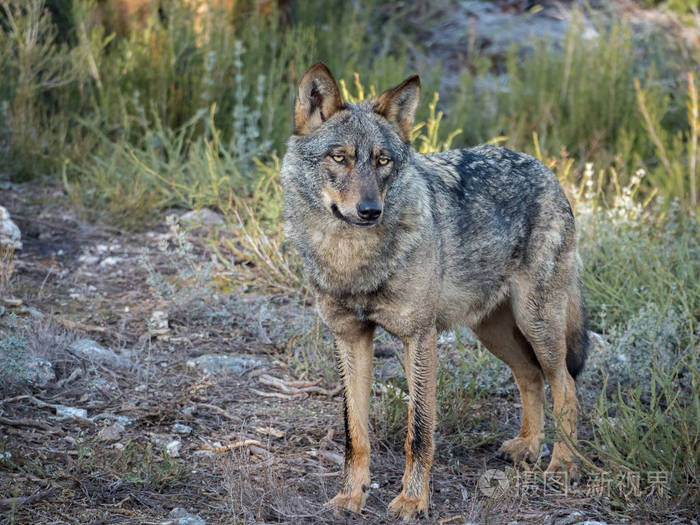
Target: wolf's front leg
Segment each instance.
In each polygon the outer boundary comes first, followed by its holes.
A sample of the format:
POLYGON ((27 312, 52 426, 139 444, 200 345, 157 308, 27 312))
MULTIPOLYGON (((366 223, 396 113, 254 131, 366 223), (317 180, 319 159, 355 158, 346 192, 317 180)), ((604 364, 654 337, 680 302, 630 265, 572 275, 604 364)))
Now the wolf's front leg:
POLYGON ((352 319, 344 319, 342 323, 335 323, 331 328, 334 332, 334 344, 338 370, 344 386, 343 409, 346 437, 345 464, 342 486, 338 494, 331 500, 330 505, 345 508, 359 513, 365 502, 370 484, 370 473, 369 469, 370 451, 368 432, 368 419, 373 350, 374 325, 352 319))
POLYGON ((408 432, 405 444, 406 462, 402 492, 390 504, 390 511, 406 520, 428 511, 430 473, 433 460, 433 440, 436 405, 437 355, 437 335, 435 326, 431 326, 412 337, 404 339, 406 372, 409 389, 408 418, 408 432))

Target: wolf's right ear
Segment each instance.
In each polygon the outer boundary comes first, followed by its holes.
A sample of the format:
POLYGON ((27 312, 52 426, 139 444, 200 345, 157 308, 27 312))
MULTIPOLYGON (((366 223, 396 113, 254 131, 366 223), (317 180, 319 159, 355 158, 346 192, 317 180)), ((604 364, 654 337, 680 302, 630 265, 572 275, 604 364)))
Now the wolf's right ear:
POLYGON ((377 99, 374 106, 374 111, 383 116, 396 127, 399 132, 402 139, 406 142, 410 142, 410 134, 413 127, 415 112, 418 105, 420 94, 420 81, 419 76, 415 75, 404 80, 401 84, 382 93, 377 99))
POLYGON ((327 66, 323 62, 318 62, 309 68, 302 78, 299 84, 295 108, 295 135, 305 135, 312 132, 335 113, 344 107, 336 81, 327 66))

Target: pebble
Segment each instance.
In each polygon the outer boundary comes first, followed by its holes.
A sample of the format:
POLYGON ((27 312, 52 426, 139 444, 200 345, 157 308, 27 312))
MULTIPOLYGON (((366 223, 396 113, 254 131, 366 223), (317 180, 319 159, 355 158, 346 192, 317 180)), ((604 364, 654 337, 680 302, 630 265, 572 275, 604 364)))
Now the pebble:
POLYGON ((189 223, 191 225, 199 225, 210 226, 223 224, 225 221, 222 215, 207 208, 203 208, 200 210, 193 210, 186 213, 181 216, 180 219, 183 224, 189 223))
POLYGON ((233 372, 238 374, 242 374, 249 370, 264 364, 261 360, 244 357, 228 355, 210 354, 206 354, 187 361, 187 366, 191 368, 200 368, 203 373, 207 374, 228 373, 233 372))
POLYGON ((170 441, 165 448, 167 453, 172 457, 179 457, 182 444, 182 441, 178 439, 170 441))
POLYGON ((206 521, 199 516, 198 515, 189 513, 186 509, 178 507, 173 509, 169 514, 169 517, 174 519, 163 522, 161 525, 206 525, 206 521))
POLYGON ((117 441, 121 439, 121 432, 124 428, 120 428, 120 425, 116 424, 114 425, 106 426, 99 431, 97 436, 99 441, 103 441, 110 442, 117 441))
POLYGON ((84 359, 97 362, 117 368, 129 368, 133 365, 128 358, 119 355, 110 349, 105 348, 95 341, 87 338, 83 338, 76 341, 70 345, 69 350, 73 353, 84 359))
POLYGON ((179 423, 175 423, 172 428, 172 430, 174 433, 186 435, 192 433, 192 427, 179 423))

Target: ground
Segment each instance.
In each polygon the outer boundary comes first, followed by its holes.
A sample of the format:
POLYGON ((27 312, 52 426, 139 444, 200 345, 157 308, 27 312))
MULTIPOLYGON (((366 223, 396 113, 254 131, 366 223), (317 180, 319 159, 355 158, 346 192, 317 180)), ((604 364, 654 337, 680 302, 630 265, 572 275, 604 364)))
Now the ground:
MULTIPOLYGON (((392 523, 386 506, 399 491, 403 466, 402 434, 386 422, 387 404, 373 403, 372 486, 363 514, 335 516, 326 505, 339 488, 344 441, 339 391, 324 333, 308 300, 258 291, 254 285, 226 287, 202 296, 164 298, 152 276, 159 275, 165 280, 178 274, 169 255, 157 245, 174 241, 165 220, 151 231, 132 234, 76 220, 57 186, 37 181, 0 188, 0 199, 23 232, 24 249, 17 252, 10 290, 15 301, 5 301, 0 330, 29 339, 33 350, 53 361, 58 377, 43 388, 29 387, 13 391, 5 384, 0 415, 0 523, 166 523, 173 508, 181 507, 211 523, 392 523), (88 337, 131 361, 130 367, 112 367, 66 350, 71 341, 88 337), (209 374, 187 363, 206 353, 240 357, 238 369, 209 374), (87 417, 58 418, 51 404, 86 409, 87 417), (312 336, 323 359, 310 359, 303 349, 308 346, 312 336), (152 321, 154 311, 167 311, 168 326, 152 321)), ((453 433, 437 433, 428 523, 578 523, 585 519, 618 521, 624 518, 592 495, 586 483, 563 490, 537 482, 516 484, 514 478, 525 479, 527 471, 509 471, 510 465, 496 454, 500 443, 517 432, 519 417, 517 393, 511 382, 493 395, 486 391, 465 409, 453 433), (502 472, 507 472, 509 487, 488 497, 502 472), (470 437, 458 447, 455 442, 463 425, 470 437)), ((402 374, 394 355, 400 346, 386 337, 377 347, 377 377, 386 381, 402 374)), ((198 261, 209 257, 203 229, 189 234, 198 261)), ((448 337, 440 347, 444 359, 472 360, 472 354, 458 355, 448 337)), ((674 509, 664 512, 664 521, 674 520, 674 509)), ((583 417, 581 436, 591 435, 583 417)), ((504 366, 497 373, 509 377, 504 366)))

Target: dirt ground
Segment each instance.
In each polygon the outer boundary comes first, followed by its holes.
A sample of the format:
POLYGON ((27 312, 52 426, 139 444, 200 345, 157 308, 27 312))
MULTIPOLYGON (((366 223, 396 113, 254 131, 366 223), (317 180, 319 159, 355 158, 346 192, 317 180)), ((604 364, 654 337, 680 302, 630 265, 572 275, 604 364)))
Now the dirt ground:
MULTIPOLYGON (((148 280, 149 269, 167 277, 175 272, 157 243, 169 242, 167 225, 142 233, 127 233, 82 222, 72 215, 57 187, 36 182, 0 189, 0 198, 23 233, 24 249, 16 253, 11 293, 18 301, 5 301, 0 327, 4 337, 17 336, 19 323, 29 326, 32 347, 56 365, 56 379, 43 388, 5 389, 0 404, 0 523, 60 524, 65 523, 119 524, 192 523, 226 523, 394 523, 386 507, 399 490, 403 466, 402 435, 390 435, 379 425, 372 425, 372 487, 362 516, 335 515, 324 505, 338 489, 344 446, 340 396, 330 357, 303 366, 296 350, 313 331, 323 347, 324 337, 309 303, 277 294, 264 294, 253 286, 235 288, 231 293, 207 291, 207 298, 162 300, 148 280), (130 360, 128 366, 113 367, 67 350, 73 341, 88 338, 130 360), (237 356, 239 368, 211 375, 187 362, 206 354, 237 356), (56 405, 85 409, 87 416, 58 417, 56 405), (152 320, 154 311, 167 311, 167 327, 152 320), (176 507, 186 510, 190 518, 172 517, 176 507)), ((495 454, 500 442, 518 431, 519 409, 514 387, 483 402, 484 437, 476 448, 450 446, 450 436, 438 435, 432 481, 430 514, 423 523, 579 523, 585 520, 622 521, 623 517, 600 503, 583 484, 565 490, 534 484, 527 490, 515 483, 488 498, 492 483, 479 477, 489 470, 504 471, 511 466, 495 454)), ((395 342, 377 344, 377 374, 396 374, 395 342)), ((200 235, 190 234, 198 258, 205 262, 209 256, 200 235)), ((687 523, 689 514, 669 508, 662 521, 687 523)))

